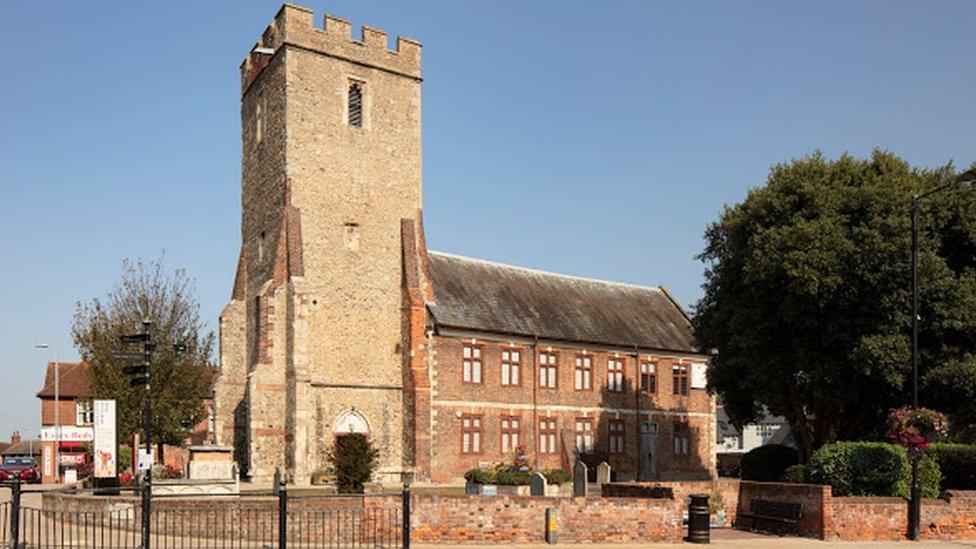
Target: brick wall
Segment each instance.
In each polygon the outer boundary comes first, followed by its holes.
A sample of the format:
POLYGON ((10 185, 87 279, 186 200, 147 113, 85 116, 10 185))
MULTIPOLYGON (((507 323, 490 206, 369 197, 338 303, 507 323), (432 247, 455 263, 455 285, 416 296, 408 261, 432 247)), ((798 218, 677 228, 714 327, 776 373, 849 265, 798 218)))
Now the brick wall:
MULTIPOLYGON (((861 540, 902 540, 906 538, 908 501, 899 498, 861 497, 838 497, 831 499, 829 507, 831 520, 825 533, 825 539, 861 540)), ((976 491, 947 491, 942 499, 923 499, 920 535, 922 539, 954 540, 976 539, 976 491)))
POLYGON ((657 498, 674 499, 673 507, 682 513, 688 506, 690 494, 708 494, 710 498, 710 504, 719 505, 725 512, 727 526, 733 524, 737 514, 740 483, 739 479, 722 478, 712 481, 650 482, 639 482, 611 483, 602 485, 602 496, 607 497, 638 498, 657 498))
POLYGON ((504 544, 544 542, 545 510, 550 507, 556 508, 558 516, 558 536, 560 543, 605 543, 680 541, 684 533, 681 514, 675 512, 674 501, 627 498, 549 498, 510 496, 425 496, 414 499, 412 514, 412 540, 422 543, 497 543, 504 544))

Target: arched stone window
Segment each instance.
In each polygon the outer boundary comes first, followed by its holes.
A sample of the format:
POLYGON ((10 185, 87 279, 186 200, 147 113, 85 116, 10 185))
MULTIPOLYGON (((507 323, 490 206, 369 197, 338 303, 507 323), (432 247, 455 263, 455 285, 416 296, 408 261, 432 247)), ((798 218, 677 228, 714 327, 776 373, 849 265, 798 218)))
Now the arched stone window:
POLYGON ((365 418, 358 412, 353 410, 341 413, 335 424, 334 433, 338 435, 357 433, 369 435, 369 425, 365 418))

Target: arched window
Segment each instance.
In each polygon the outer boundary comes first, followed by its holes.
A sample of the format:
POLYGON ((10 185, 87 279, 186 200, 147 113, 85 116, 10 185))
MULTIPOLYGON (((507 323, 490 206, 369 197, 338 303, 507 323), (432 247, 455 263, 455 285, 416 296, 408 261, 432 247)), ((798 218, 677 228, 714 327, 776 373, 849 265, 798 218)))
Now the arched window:
POLYGON ((363 94, 362 83, 358 82, 351 82, 348 91, 348 122, 351 126, 362 127, 363 123, 363 94))

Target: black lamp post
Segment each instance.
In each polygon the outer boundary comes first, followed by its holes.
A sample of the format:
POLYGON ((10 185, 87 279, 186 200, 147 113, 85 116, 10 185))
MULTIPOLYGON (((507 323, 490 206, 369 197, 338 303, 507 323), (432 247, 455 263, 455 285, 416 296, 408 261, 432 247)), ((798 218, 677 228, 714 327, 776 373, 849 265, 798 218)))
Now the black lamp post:
MULTIPOLYGON (((918 396, 919 378, 918 327, 919 317, 918 309, 919 303, 918 272, 918 228, 919 202, 929 196, 948 189, 957 185, 967 184, 971 185, 976 184, 976 169, 971 169, 952 181, 943 185, 912 197, 910 206, 911 214, 912 248, 911 264, 912 278, 912 405, 914 410, 919 407, 918 396)), ((909 538, 918 541, 920 530, 921 497, 919 472, 918 467, 920 456, 914 455, 912 460, 911 498, 909 509, 909 538)))

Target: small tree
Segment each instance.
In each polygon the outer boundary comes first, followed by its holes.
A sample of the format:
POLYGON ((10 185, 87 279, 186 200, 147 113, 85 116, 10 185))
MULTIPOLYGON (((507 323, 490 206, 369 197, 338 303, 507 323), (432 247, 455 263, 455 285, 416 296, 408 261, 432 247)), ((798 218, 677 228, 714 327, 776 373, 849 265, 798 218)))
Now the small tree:
POLYGON ((152 382, 153 442, 159 444, 180 444, 189 434, 190 428, 205 417, 204 399, 211 397, 211 385, 214 371, 211 366, 215 335, 206 329, 200 315, 200 306, 192 279, 181 268, 169 273, 160 258, 148 261, 124 261, 121 279, 104 297, 77 304, 72 335, 79 354, 90 363, 89 378, 94 397, 114 399, 118 402, 118 425, 120 436, 124 438, 137 431, 144 437, 141 415, 143 409, 144 389, 130 387, 130 378, 121 371, 126 362, 115 359, 113 355, 132 351, 119 342, 119 337, 140 329, 142 320, 147 318, 153 321, 150 330, 154 341, 158 343, 151 368, 152 382), (180 344, 185 348, 177 353, 172 344, 180 344))
POLYGON ((328 456, 329 462, 335 470, 337 487, 339 493, 362 493, 364 489, 364 484, 369 481, 378 465, 379 452, 372 445, 369 440, 364 434, 355 433, 338 437, 328 456))

